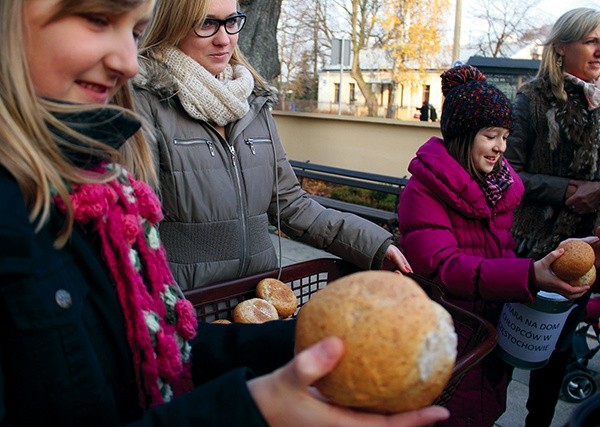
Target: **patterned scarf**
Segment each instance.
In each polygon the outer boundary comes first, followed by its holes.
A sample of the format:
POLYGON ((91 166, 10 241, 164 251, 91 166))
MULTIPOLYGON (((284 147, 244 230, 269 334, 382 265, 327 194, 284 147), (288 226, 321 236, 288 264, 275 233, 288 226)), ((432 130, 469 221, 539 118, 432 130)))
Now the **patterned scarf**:
POLYGON ((597 109, 600 105, 600 88, 594 83, 586 82, 568 73, 564 73, 565 79, 570 81, 574 84, 583 88, 583 91, 589 106, 590 110, 597 109))
MULTIPOLYGON (((106 183, 73 185, 70 196, 74 212, 75 221, 81 224, 91 224, 100 237, 102 252, 116 286, 116 290, 124 314, 128 342, 132 351, 140 404, 143 409, 169 401, 175 396, 192 389, 189 340, 195 336, 197 324, 194 308, 182 296, 173 279, 167 264, 164 250, 160 242, 156 225, 162 218, 161 208, 157 197, 146 184, 135 180, 119 165, 104 163, 92 171, 99 173, 117 171, 117 178, 106 183)), ((65 207, 63 202, 57 195, 54 199, 58 207, 64 211, 65 207)))
POLYGON ((503 192, 509 188, 514 182, 510 172, 506 164, 504 163, 499 171, 493 171, 487 174, 484 182, 480 183, 482 189, 486 199, 487 203, 490 207, 494 207, 501 198, 503 192))
POLYGON ((190 116, 196 119, 224 126, 245 116, 249 110, 248 98, 254 87, 254 80, 248 69, 241 65, 232 66, 228 65, 222 73, 216 78, 193 59, 175 47, 164 48, 164 62, 170 71, 178 87, 177 95, 183 107, 190 116))

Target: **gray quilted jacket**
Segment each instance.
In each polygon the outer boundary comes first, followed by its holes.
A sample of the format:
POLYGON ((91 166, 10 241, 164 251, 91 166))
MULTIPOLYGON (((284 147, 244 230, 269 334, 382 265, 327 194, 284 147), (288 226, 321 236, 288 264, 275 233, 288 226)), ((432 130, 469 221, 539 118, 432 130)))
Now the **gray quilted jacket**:
POLYGON ((290 237, 328 251, 365 269, 379 267, 391 239, 390 233, 375 224, 356 216, 325 208, 309 198, 299 185, 281 144, 270 109, 269 97, 253 94, 250 99, 250 110, 245 117, 226 126, 226 140, 210 124, 191 118, 184 110, 177 99, 175 82, 161 65, 144 60, 135 82, 136 108, 156 130, 156 141, 153 145, 157 161, 165 218, 159 229, 174 276, 183 290, 243 276, 278 267, 277 256, 269 235, 268 226, 280 224, 281 230, 290 237))

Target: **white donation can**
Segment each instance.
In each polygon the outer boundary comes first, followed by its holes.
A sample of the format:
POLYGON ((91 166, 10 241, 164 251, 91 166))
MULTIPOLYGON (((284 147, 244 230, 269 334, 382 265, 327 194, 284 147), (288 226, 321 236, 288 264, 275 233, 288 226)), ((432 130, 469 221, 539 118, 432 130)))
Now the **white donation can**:
POLYGON ((536 369, 545 365, 555 347, 566 320, 573 306, 573 301, 569 300, 561 295, 554 293, 539 291, 534 302, 529 304, 517 303, 505 303, 501 312, 497 327, 498 343, 496 350, 501 359, 515 367, 523 369, 536 369))

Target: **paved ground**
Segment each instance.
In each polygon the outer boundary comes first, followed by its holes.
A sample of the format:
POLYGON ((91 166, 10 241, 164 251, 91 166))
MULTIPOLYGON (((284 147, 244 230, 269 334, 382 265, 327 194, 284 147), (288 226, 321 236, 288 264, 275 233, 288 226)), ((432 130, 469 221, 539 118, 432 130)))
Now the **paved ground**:
MULTIPOLYGON (((495 426, 502 427, 523 427, 526 414, 525 405, 528 393, 528 371, 516 369, 511 383, 508 390, 508 399, 507 410, 497 421, 495 426)), ((281 239, 282 265, 286 265, 312 259, 324 257, 334 257, 331 254, 288 239, 281 239)), ((572 412, 578 405, 559 400, 557 405, 554 419, 551 427, 563 427, 568 420, 572 412)), ((600 374, 600 355, 596 354, 596 356, 590 361, 589 368, 600 374)), ((279 254, 279 242, 276 236, 272 235, 276 249, 279 254)), ((595 345, 595 341, 589 340, 590 345, 595 345)), ((596 378, 600 381, 600 375, 596 378)))

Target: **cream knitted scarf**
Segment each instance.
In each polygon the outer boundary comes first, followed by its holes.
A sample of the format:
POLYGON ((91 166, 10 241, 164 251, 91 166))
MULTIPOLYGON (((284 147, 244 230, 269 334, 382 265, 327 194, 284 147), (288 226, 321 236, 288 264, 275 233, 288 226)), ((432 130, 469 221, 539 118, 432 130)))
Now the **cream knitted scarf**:
POLYGON ((177 95, 185 111, 193 118, 213 123, 222 126, 242 118, 249 110, 248 98, 254 87, 254 80, 248 69, 241 65, 229 66, 216 78, 193 59, 178 49, 173 47, 164 49, 164 62, 170 71, 178 86, 178 91, 177 95))

